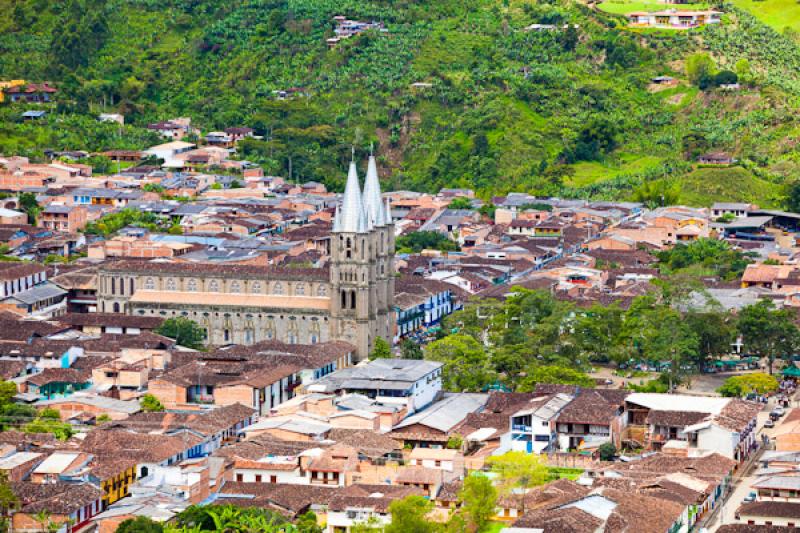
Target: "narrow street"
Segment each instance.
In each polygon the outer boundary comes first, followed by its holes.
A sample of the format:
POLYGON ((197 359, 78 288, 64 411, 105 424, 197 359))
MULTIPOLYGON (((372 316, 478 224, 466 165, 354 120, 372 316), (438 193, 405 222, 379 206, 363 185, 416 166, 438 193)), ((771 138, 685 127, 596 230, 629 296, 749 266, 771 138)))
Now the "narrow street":
MULTIPOLYGON (((751 485, 756 479, 755 473, 757 466, 758 460, 766 449, 762 446, 751 457, 736 473, 732 480, 733 489, 729 492, 722 505, 715 510, 704 522, 700 530, 704 527, 711 533, 715 532, 722 525, 739 523, 735 516, 737 510, 751 490, 751 485)), ((788 409, 786 414, 774 428, 764 428, 764 423, 769 417, 769 412, 775 407, 775 403, 770 403, 758 414, 757 427, 759 443, 763 434, 772 438, 793 408, 788 409)), ((797 397, 792 400, 792 405, 797 405, 797 397)))

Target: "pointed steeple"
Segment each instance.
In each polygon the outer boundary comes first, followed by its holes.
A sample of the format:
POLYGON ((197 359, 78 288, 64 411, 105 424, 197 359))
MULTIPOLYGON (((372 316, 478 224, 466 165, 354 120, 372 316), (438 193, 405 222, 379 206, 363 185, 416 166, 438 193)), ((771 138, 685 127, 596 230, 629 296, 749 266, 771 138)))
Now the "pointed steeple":
POLYGON ((341 205, 341 208, 337 214, 334 226, 334 231, 350 233, 363 233, 368 231, 368 220, 364 209, 358 175, 355 162, 353 157, 350 164, 346 185, 341 205))
POLYGON ((386 214, 384 210, 380 187, 376 161, 371 147, 364 189, 364 204, 365 210, 370 221, 373 226, 382 226, 387 223, 386 214))

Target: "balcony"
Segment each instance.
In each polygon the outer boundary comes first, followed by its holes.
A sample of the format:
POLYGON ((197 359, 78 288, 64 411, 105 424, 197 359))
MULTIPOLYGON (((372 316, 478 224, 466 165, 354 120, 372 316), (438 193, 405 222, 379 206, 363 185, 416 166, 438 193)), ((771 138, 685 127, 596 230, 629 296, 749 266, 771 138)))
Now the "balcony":
POLYGON ((518 424, 513 424, 512 427, 512 431, 524 432, 528 433, 532 432, 532 426, 528 425, 518 424))

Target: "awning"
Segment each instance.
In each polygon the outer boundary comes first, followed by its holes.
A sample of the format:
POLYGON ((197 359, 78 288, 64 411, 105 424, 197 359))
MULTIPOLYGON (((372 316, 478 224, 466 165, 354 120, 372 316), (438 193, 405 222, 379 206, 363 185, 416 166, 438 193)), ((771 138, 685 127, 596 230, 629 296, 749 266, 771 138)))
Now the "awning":
POLYGON ((800 378, 800 369, 799 369, 795 366, 790 366, 783 370, 782 373, 783 376, 788 377, 800 378))

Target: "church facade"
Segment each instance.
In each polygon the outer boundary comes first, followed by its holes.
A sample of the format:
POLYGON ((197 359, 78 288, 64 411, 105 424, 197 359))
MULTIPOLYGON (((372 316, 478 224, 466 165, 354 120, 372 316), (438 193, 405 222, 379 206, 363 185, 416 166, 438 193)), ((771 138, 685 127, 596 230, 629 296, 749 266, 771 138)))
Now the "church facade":
POLYGON ((209 344, 251 344, 266 340, 277 340, 292 344, 312 344, 342 339, 356 346, 356 358, 362 359, 368 356, 377 337, 391 340, 394 308, 394 230, 388 204, 382 200, 375 158, 370 156, 363 193, 359 182, 355 162, 351 162, 344 194, 335 216, 332 230, 330 257, 325 267, 312 269, 151 261, 119 261, 103 264, 98 273, 98 310, 144 316, 187 317, 204 327, 209 344))

